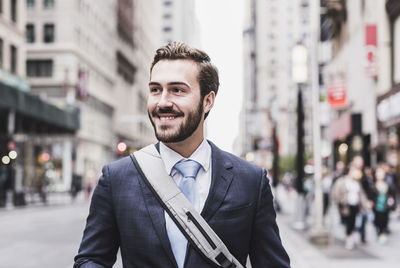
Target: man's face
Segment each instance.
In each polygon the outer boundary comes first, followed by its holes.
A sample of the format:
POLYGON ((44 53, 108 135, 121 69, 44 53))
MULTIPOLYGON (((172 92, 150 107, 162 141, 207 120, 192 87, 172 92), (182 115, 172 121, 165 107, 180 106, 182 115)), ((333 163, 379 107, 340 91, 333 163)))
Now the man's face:
POLYGON ((152 70, 149 86, 150 92, 148 99, 148 114, 155 131, 156 136, 158 140, 167 143, 180 142, 191 136, 196 131, 203 131, 198 129, 201 122, 202 125, 204 114, 203 100, 201 97, 199 84, 197 80, 198 72, 198 68, 195 62, 188 60, 162 60, 155 64, 152 70))

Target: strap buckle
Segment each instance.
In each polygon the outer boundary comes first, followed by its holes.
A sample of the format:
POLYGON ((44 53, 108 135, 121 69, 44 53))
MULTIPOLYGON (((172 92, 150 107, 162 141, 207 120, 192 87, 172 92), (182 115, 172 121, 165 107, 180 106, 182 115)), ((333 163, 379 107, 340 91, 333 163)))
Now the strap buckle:
POLYGON ((236 266, 235 264, 228 259, 227 259, 225 255, 221 252, 215 259, 217 260, 220 265, 224 268, 235 268, 236 266))

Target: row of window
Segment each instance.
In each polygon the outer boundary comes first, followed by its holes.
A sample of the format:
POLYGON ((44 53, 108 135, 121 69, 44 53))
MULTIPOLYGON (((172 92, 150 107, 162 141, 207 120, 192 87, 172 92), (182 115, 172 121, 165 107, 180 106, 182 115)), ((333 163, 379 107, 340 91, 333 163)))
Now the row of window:
MULTIPOLYGON (((10 7, 10 16, 12 21, 15 22, 17 21, 17 0, 11 0, 10 7)), ((4 13, 3 12, 3 2, 4 1, 0 0, 0 14, 4 13)))
MULTIPOLYGON (((43 7, 47 9, 55 8, 54 7, 55 1, 53 0, 43 0, 43 7)), ((35 6, 35 0, 28 0, 26 1, 27 7, 28 8, 34 8, 35 6)))
MULTIPOLYGON (((17 49, 14 45, 10 45, 10 67, 10 72, 15 74, 17 71, 17 49)), ((4 44, 3 39, 0 38, 0 68, 3 68, 3 56, 4 44)))
POLYGON ((49 60, 45 59, 47 60, 27 60, 26 65, 26 72, 28 77, 51 77, 53 72, 53 60, 49 60))
MULTIPOLYGON (((46 43, 51 43, 55 41, 55 28, 54 24, 44 24, 43 27, 43 42, 46 43)), ((35 25, 33 24, 27 24, 26 27, 26 42, 29 43, 34 43, 36 39, 35 36, 35 25)))

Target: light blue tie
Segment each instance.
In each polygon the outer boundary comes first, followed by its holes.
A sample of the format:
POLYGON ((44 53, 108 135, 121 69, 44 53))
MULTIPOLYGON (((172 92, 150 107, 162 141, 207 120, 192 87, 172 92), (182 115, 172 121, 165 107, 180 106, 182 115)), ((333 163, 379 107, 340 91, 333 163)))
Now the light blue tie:
MULTIPOLYGON (((183 177, 179 184, 179 188, 186 197, 194 206, 199 211, 199 195, 197 189, 196 190, 195 178, 197 174, 200 167, 199 163, 193 160, 185 160, 175 164, 174 169, 181 173, 183 177)), ((168 235, 175 258, 179 268, 183 268, 186 253, 187 245, 187 240, 179 229, 170 217, 168 217, 167 231, 168 235)))

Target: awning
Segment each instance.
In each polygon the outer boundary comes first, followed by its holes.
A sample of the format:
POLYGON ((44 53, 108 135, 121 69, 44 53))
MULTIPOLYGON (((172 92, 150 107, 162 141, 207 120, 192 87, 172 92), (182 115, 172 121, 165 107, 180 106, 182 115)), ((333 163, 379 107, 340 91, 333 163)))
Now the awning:
POLYGON ((70 111, 61 109, 40 99, 40 98, 27 92, 22 91, 0 82, 0 112, 12 110, 16 112, 17 116, 24 118, 23 122, 27 122, 31 119, 37 124, 43 125, 48 129, 55 129, 49 132, 59 132, 72 133, 79 129, 79 115, 76 109, 70 111))

